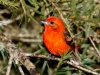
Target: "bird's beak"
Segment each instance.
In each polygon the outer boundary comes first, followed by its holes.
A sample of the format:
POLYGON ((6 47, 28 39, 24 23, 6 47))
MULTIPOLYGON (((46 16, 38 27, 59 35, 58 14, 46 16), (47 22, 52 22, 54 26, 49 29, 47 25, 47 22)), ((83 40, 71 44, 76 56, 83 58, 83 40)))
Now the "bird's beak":
POLYGON ((40 22, 47 25, 49 24, 49 22, 43 21, 40 22))

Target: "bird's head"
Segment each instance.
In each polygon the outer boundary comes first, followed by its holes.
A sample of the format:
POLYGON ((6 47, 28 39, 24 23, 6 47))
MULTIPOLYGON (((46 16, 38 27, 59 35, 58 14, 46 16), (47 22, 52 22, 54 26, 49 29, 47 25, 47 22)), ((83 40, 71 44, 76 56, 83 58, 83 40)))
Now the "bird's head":
POLYGON ((45 25, 45 29, 60 30, 63 30, 65 27, 63 21, 59 18, 52 16, 49 17, 45 20, 47 21, 40 21, 45 25))

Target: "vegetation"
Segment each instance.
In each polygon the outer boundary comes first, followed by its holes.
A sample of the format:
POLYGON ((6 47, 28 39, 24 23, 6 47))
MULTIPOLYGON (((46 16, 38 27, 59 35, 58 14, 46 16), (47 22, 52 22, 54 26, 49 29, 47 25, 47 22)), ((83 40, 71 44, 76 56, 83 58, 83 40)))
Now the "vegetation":
MULTIPOLYGON (((35 63, 36 68, 41 75, 66 75, 89 75, 94 74, 88 71, 84 71, 84 69, 77 68, 74 66, 64 62, 65 58, 68 62, 71 58, 71 53, 65 54, 67 55, 62 56, 60 60, 49 60, 45 59, 48 57, 42 57, 42 55, 47 56, 49 53, 43 44, 42 39, 42 33, 44 29, 44 27, 40 22, 41 20, 45 20, 48 16, 56 16, 61 18, 64 22, 66 26, 66 27, 70 33, 70 34, 73 38, 75 42, 75 45, 80 45, 81 47, 78 54, 80 59, 81 59, 82 67, 88 70, 94 71, 95 72, 99 74, 100 66, 100 1, 98 0, 0 0, 0 29, 5 36, 11 40, 16 46, 17 48, 21 48, 22 52, 27 53, 32 53, 37 55, 35 56, 29 56, 28 58, 34 65, 35 63), (37 56, 40 55, 41 55, 41 57, 37 56)), ((8 64, 9 54, 5 49, 3 45, 0 42, 0 75, 5 75, 6 73, 7 68, 8 64)), ((13 62, 12 67, 10 71, 10 75, 20 75, 20 72, 17 65, 15 60, 13 60, 13 62)), ((29 73, 24 66, 21 65, 22 68, 25 75, 29 75, 29 73)), ((58 57, 50 57, 53 58, 60 58, 58 57)))

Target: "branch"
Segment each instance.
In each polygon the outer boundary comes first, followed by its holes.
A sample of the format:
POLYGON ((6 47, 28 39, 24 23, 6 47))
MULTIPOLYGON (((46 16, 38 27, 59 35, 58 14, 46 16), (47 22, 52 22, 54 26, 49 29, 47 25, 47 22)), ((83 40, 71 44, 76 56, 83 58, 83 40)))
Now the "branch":
POLYGON ((40 75, 37 71, 35 66, 26 56, 25 57, 21 51, 21 49, 16 48, 16 46, 10 41, 5 37, 6 36, 1 33, 3 32, 0 32, 0 42, 4 45, 6 50, 9 52, 10 56, 13 56, 13 59, 18 61, 22 63, 30 73, 32 75, 40 75))
MULTIPOLYGON (((69 61, 65 60, 64 62, 63 60, 63 63, 67 63, 67 64, 76 68, 85 72, 95 75, 100 75, 100 74, 97 73, 97 72, 90 70, 87 69, 81 66, 75 64, 69 61)), ((33 53, 23 53, 23 55, 28 56, 41 58, 47 59, 47 56, 43 55, 37 55, 33 53)), ((49 57, 50 60, 53 60, 60 61, 60 58, 54 57, 49 57)))

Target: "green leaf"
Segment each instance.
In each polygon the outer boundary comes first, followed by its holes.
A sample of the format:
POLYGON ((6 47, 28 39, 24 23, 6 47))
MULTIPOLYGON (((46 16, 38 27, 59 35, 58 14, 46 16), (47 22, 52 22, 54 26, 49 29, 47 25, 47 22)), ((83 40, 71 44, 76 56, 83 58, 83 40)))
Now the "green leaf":
POLYGON ((87 39, 90 35, 91 31, 90 27, 91 28, 92 27, 88 24, 90 23, 87 23, 83 26, 85 26, 86 33, 85 34, 87 39))
POLYGON ((87 65, 84 65, 84 67, 90 70, 94 70, 91 66, 87 65))
POLYGON ((82 60, 83 64, 92 64, 96 62, 94 60, 89 58, 85 58, 84 60, 83 58, 83 62, 82 60))
POLYGON ((82 44, 81 48, 85 48, 83 50, 82 57, 84 57, 86 53, 89 46, 89 44, 82 44))
POLYGON ((44 61, 41 71, 41 75, 42 75, 45 69, 46 69, 47 61, 44 61))

